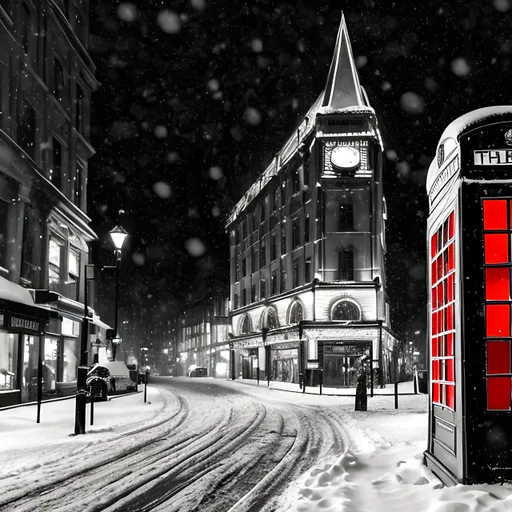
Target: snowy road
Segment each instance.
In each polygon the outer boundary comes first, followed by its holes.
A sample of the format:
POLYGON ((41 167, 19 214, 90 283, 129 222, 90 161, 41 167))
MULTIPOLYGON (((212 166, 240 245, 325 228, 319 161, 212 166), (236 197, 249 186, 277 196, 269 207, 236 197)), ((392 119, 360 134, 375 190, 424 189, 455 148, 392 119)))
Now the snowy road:
POLYGON ((331 409, 307 403, 299 404, 252 393, 252 388, 247 385, 247 392, 210 379, 184 379, 153 378, 151 384, 160 388, 165 400, 166 415, 163 421, 149 422, 100 444, 90 444, 70 455, 64 466, 61 460, 52 461, 48 454, 40 454, 46 458, 44 463, 28 472, 2 478, 2 496, 0 500, 0 511, 104 511, 172 511, 231 512, 272 510, 276 499, 290 481, 297 478, 317 461, 342 452, 344 435, 340 416, 331 409), (30 483, 29 489, 23 486, 24 479, 30 483))

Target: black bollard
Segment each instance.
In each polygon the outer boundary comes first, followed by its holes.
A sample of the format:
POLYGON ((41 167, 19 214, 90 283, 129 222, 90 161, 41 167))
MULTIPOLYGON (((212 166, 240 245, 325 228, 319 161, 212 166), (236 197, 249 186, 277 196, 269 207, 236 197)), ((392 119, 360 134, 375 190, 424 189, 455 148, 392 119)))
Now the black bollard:
POLYGON ((77 387, 75 411, 75 429, 74 431, 75 435, 81 434, 85 434, 86 414, 86 387, 87 373, 89 369, 88 367, 79 366, 77 369, 77 387))
POLYGON ((395 400, 395 409, 398 409, 398 382, 395 382, 394 386, 395 400))
POLYGON ((144 403, 148 402, 147 401, 147 387, 149 376, 149 370, 146 370, 145 374, 144 389, 144 403))

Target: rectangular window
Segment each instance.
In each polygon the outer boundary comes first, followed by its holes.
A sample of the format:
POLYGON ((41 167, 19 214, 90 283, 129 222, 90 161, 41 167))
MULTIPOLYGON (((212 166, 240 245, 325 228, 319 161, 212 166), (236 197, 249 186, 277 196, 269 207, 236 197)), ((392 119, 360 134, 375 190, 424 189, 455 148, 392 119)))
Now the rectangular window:
POLYGON ((85 168, 86 164, 82 159, 77 159, 76 169, 74 181, 74 193, 73 200, 75 204, 79 207, 81 207, 82 193, 84 185, 85 173, 85 168))
POLYGON ((53 160, 53 164, 50 173, 49 177, 51 182, 57 189, 61 190, 62 184, 62 146, 60 142, 55 138, 53 138, 52 148, 53 160))
POLYGON ((7 254, 8 232, 8 223, 9 207, 9 203, 0 199, 0 266, 6 269, 7 265, 7 254))
POLYGON ((338 281, 354 281, 354 249, 345 249, 338 252, 338 281))
POLYGON ((310 240, 310 219, 309 215, 306 215, 304 222, 304 244, 308 243, 310 240))
POLYGON ((18 381, 18 335, 0 331, 0 391, 19 389, 21 384, 18 381))
POLYGON ((353 204, 349 203, 340 203, 339 218, 339 231, 344 232, 353 231, 354 227, 354 217, 353 204))
POLYGON ((247 290, 245 287, 242 292, 243 300, 242 306, 246 306, 248 304, 247 295, 247 290))
POLYGON ((84 94, 82 88, 77 83, 76 88, 76 94, 75 123, 75 127, 77 131, 81 132, 83 129, 84 105, 84 94))
POLYGON ((287 250, 286 243, 286 225, 287 224, 283 223, 281 229, 281 256, 285 254, 286 254, 287 250))
POLYGON ((17 138, 16 142, 20 145, 33 160, 35 159, 36 123, 36 114, 34 109, 30 103, 25 100, 21 100, 18 107, 16 133, 17 138))
POLYGON ((293 286, 294 288, 299 286, 300 282, 299 273, 299 261, 297 258, 293 263, 293 286))
POLYGON ((455 213, 451 212, 446 220, 431 238, 431 263, 433 271, 431 278, 431 291, 432 301, 431 320, 432 326, 431 330, 432 378, 432 398, 433 402, 455 410, 455 385, 454 352, 455 320, 455 303, 454 282, 455 264, 454 260, 455 232, 448 227, 454 222, 455 213))
POLYGON ((66 281, 66 296, 75 300, 79 299, 78 293, 79 289, 78 282, 79 284, 80 266, 80 252, 70 247, 68 254, 68 277, 66 281))
POLYGON ((273 212, 275 212, 279 207, 279 201, 280 187, 276 187, 276 189, 274 189, 273 196, 273 212))
POLYGON ((272 274, 271 279, 271 295, 273 296, 277 295, 277 272, 274 271, 272 274))
POLYGON ((311 258, 307 258, 305 262, 305 282, 307 283, 311 281, 311 258))
POLYGON ((276 260, 277 256, 277 240, 276 233, 274 232, 272 233, 271 250, 271 261, 272 261, 276 260))
POLYGON ((292 174, 292 186, 293 194, 300 192, 300 172, 298 168, 297 170, 293 171, 292 174))
POLYGON ((296 249, 296 248, 300 247, 301 243, 300 234, 300 219, 297 218, 292 221, 292 249, 296 249))
POLYGON ((61 292, 61 276, 62 254, 62 243, 53 237, 50 237, 49 244, 49 289, 56 292, 61 292))
POLYGON ((234 295, 234 309, 238 309, 239 307, 239 295, 240 294, 236 293, 234 295))
POLYGON ((257 271, 258 269, 258 259, 256 247, 253 247, 251 250, 251 272, 253 273, 257 271))
POLYGON ((247 274, 247 259, 244 257, 242 260, 242 277, 245 277, 247 274))
POLYGON ((283 181, 280 188, 280 206, 283 207, 285 206, 287 197, 286 190, 287 185, 286 181, 283 181))
POLYGON ((266 296, 266 281, 265 279, 261 279, 260 282, 260 299, 264 299, 266 296))
POLYGON ((235 281, 238 282, 240 281, 240 260, 238 257, 236 260, 235 277, 235 281))
POLYGON ((256 285, 254 284, 252 284, 251 289, 251 301, 253 304, 256 300, 256 285))
POLYGON ((65 93, 64 88, 65 88, 64 77, 64 72, 63 67, 60 61, 56 58, 54 58, 53 75, 53 92, 55 96, 59 100, 63 98, 65 93))
POLYGON ((77 339, 71 339, 68 338, 64 339, 63 352, 63 371, 62 382, 71 382, 76 381, 77 375, 77 367, 79 363, 79 353, 78 346, 79 348, 79 343, 77 339))
POLYGON ((263 268, 266 264, 266 245, 264 240, 261 240, 260 243, 260 268, 263 268))
POLYGON ((280 291, 282 294, 285 290, 286 292, 287 280, 287 274, 286 269, 282 269, 281 271, 280 278, 281 276, 280 283, 280 291))

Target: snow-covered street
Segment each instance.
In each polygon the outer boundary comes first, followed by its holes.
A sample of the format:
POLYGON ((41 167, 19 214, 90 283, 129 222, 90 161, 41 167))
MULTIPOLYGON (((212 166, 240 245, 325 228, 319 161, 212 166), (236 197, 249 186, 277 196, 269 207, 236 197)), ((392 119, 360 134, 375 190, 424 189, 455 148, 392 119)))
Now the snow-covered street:
POLYGON ((35 423, 35 405, 0 411, 0 429, 3 441, 0 448, 1 511, 94 511, 103 510, 144 511, 308 511, 319 510, 360 512, 373 510, 460 511, 506 511, 512 506, 512 487, 490 486, 444 488, 421 463, 426 443, 427 424, 426 395, 400 396, 400 409, 395 410, 393 397, 384 395, 370 398, 367 412, 354 411, 353 397, 329 396, 285 392, 245 383, 209 379, 154 378, 148 389, 148 403, 144 403, 142 392, 96 404, 94 427, 88 425, 86 435, 73 437, 74 399, 43 403, 41 424, 35 423))

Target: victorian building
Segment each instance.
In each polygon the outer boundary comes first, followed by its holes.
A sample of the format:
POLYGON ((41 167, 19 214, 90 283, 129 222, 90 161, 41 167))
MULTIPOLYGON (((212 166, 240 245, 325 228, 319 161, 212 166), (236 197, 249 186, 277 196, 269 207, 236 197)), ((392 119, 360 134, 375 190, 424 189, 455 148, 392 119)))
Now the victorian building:
POLYGON ((95 153, 89 142, 89 105, 91 92, 99 85, 94 76, 95 68, 87 51, 88 37, 88 2, 83 0, 0 0, 0 406, 34 399, 39 382, 39 395, 59 394, 76 386, 77 365, 91 360, 91 346, 104 337, 106 326, 92 311, 84 307, 85 271, 88 260, 88 243, 96 238, 86 214, 88 159, 95 153))
POLYGON ((383 194, 382 173, 383 148, 375 112, 360 84, 345 21, 342 17, 325 89, 270 164, 236 205, 227 222, 230 239, 230 268, 231 378, 257 378, 295 383, 318 384, 334 387, 355 387, 358 374, 363 371, 377 378, 375 385, 388 381, 392 364, 391 354, 396 340, 390 328, 384 263, 386 206, 383 194))

